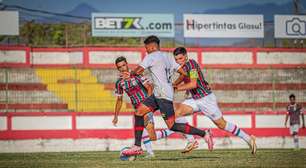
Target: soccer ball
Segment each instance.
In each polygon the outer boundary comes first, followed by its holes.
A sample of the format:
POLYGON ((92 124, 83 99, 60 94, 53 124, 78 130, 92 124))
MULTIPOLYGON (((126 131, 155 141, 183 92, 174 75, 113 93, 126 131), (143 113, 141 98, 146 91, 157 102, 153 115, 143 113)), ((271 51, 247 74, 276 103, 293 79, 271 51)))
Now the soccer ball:
POLYGON ((125 147, 121 149, 120 152, 120 160, 125 161, 132 161, 136 160, 136 156, 127 156, 122 154, 123 152, 124 151, 128 149, 130 149, 130 147, 125 147))

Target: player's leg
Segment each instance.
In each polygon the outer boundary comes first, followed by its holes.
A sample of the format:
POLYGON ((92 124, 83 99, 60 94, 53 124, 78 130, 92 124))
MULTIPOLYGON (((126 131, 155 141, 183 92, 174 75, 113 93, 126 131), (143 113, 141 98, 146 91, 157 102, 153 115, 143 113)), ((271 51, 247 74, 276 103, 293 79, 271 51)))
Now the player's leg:
POLYGON ((255 141, 255 137, 253 136, 248 135, 246 132, 241 129, 236 125, 232 123, 228 122, 223 118, 221 110, 219 109, 215 95, 212 93, 207 96, 199 100, 198 101, 198 105, 203 113, 207 116, 214 122, 217 127, 230 133, 241 138, 248 143, 252 150, 252 154, 255 154, 257 149, 255 141))
MULTIPOLYGON (((193 99, 186 99, 180 104, 175 103, 174 106, 176 111, 176 116, 182 115, 186 115, 193 114, 193 112, 201 111, 201 110, 197 104, 197 101, 193 99)), ((213 146, 214 144, 211 131, 209 128, 206 132, 206 135, 204 137, 205 141, 208 145, 208 148, 210 151, 213 150, 213 146)), ((195 146, 197 145, 195 141, 193 144, 186 144, 188 145, 185 148, 187 152, 189 148, 190 150, 190 145, 194 145, 195 146)), ((191 147, 192 149, 192 146, 191 147)))
POLYGON ((167 125, 170 130, 187 134, 197 135, 203 137, 206 135, 206 131, 198 129, 189 125, 188 123, 179 123, 175 122, 175 115, 174 111, 173 102, 165 99, 156 99, 159 108, 162 114, 162 116, 165 121, 167 125))
POLYGON ((146 149, 148 154, 146 157, 150 157, 148 158, 154 157, 154 153, 152 147, 152 142, 150 141, 154 141, 159 139, 164 138, 172 134, 174 132, 168 129, 164 129, 156 131, 155 132, 154 123, 153 112, 147 113, 144 117, 145 125, 145 129, 143 130, 142 139, 144 145, 146 149))
POLYGON ((293 138, 294 146, 295 149, 299 149, 299 140, 298 135, 299 125, 297 124, 293 124, 295 125, 290 125, 290 132, 293 138))
POLYGON ((124 151, 123 154, 126 155, 130 156, 131 155, 139 155, 143 153, 141 146, 142 135, 144 127, 144 115, 152 111, 155 111, 157 104, 155 103, 155 99, 154 95, 152 95, 149 97, 142 103, 138 106, 136 111, 135 114, 135 122, 134 127, 135 127, 134 131, 135 141, 134 146, 129 149, 124 151), (148 102, 146 103, 151 105, 152 106, 147 106, 143 103, 148 102))

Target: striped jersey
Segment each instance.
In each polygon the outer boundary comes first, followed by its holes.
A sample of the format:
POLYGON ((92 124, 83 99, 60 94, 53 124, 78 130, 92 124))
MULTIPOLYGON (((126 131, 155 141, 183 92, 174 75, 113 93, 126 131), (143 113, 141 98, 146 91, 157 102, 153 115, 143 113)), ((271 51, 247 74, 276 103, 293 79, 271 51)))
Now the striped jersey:
POLYGON ((116 81, 115 88, 115 94, 118 96, 122 96, 124 91, 127 95, 128 95, 134 108, 135 108, 148 97, 148 94, 146 89, 144 86, 145 83, 148 82, 148 79, 142 76, 141 76, 137 75, 139 76, 135 76, 128 78, 130 79, 124 79, 120 78, 116 81))
POLYGON ((188 74, 187 75, 184 79, 184 82, 187 83, 191 81, 191 79, 197 79, 197 87, 193 89, 188 90, 192 96, 193 99, 199 99, 208 95, 212 92, 208 85, 208 83, 205 79, 200 67, 196 61, 192 59, 189 59, 183 67, 184 71, 188 74))
POLYGON ((289 104, 287 107, 287 112, 290 118, 290 125, 299 124, 300 124, 300 115, 302 112, 301 108, 302 110, 302 108, 300 104, 294 103, 296 104, 291 105, 293 104, 289 104))

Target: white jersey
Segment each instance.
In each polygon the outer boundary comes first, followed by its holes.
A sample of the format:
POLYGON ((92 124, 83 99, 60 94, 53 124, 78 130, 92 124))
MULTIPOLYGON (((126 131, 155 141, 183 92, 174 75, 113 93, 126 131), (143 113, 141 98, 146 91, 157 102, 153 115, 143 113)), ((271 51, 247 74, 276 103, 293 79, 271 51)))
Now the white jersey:
POLYGON ((176 63, 173 57, 165 53, 158 51, 152 53, 147 55, 144 59, 139 65, 143 67, 144 69, 148 69, 149 70, 152 77, 154 88, 153 92, 155 96, 155 97, 160 98, 166 99, 172 101, 173 99, 174 91, 172 86, 172 82, 171 78, 174 73, 175 72, 179 69, 180 65, 176 63))

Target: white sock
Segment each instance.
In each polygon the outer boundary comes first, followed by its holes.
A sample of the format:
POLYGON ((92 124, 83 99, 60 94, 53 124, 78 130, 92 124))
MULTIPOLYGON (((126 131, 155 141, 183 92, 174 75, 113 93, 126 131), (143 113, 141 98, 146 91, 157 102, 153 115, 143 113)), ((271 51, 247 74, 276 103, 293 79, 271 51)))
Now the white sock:
POLYGON ((298 135, 294 135, 293 138, 294 140, 294 144, 295 148, 299 148, 299 142, 298 135))
POLYGON ((152 147, 152 143, 148 134, 148 133, 146 129, 143 130, 142 141, 146 149, 147 153, 152 155, 153 154, 154 154, 152 147))
POLYGON ((224 130, 231 133, 236 136, 240 137, 241 138, 248 143, 250 142, 250 136, 241 129, 234 124, 230 123, 231 122, 226 122, 226 125, 224 130))
MULTIPOLYGON (((184 124, 189 122, 187 121, 186 117, 179 117, 175 119, 175 122, 178 123, 184 123, 184 124)), ((193 142, 195 140, 193 136, 194 135, 187 134, 183 134, 182 132, 182 134, 189 142, 193 142)))
POLYGON ((156 136, 157 140, 160 139, 167 137, 173 133, 175 132, 168 129, 164 129, 162 130, 156 131, 156 136))

